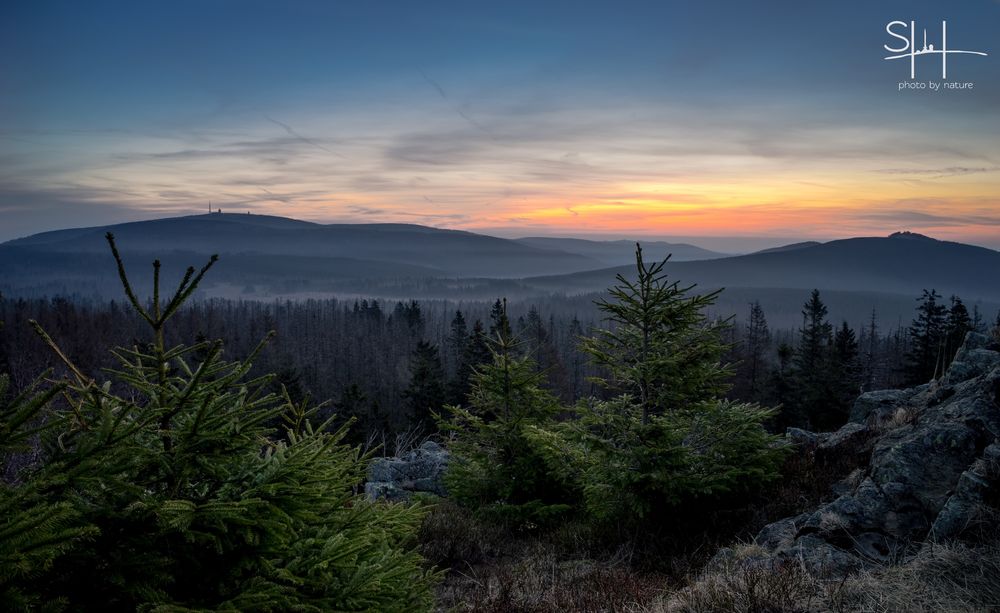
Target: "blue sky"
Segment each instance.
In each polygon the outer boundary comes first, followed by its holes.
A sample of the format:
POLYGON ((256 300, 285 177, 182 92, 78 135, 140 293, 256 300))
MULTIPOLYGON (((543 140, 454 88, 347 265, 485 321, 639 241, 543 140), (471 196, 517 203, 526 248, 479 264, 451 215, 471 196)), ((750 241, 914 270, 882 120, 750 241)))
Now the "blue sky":
MULTIPOLYGON (((990 0, 955 2, 501 2, 202 2, 6 2, 0 17, 0 240, 48 229, 204 211, 208 205, 324 221, 404 221, 509 234, 649 235, 674 236, 722 235, 823 238, 909 229, 1000 248, 1000 3, 990 0), (949 47, 987 51, 989 56, 950 59, 949 80, 975 82, 974 91, 897 91, 909 75, 905 62, 885 62, 886 22, 914 20, 934 38, 942 18, 948 21, 949 47)), ((940 80, 932 58, 920 58, 920 80, 940 80)))

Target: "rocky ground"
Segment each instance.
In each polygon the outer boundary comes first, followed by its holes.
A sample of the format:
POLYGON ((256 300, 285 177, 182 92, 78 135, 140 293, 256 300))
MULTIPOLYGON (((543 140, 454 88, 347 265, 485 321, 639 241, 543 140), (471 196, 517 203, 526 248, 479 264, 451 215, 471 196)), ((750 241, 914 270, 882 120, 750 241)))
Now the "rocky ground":
MULTIPOLYGON (((436 507, 426 523, 422 545, 426 556, 450 571, 438 594, 445 609, 488 611, 514 610, 731 611, 941 611, 1000 610, 1000 355, 994 340, 970 333, 947 372, 935 382, 910 389, 868 392, 856 400, 847 424, 835 432, 816 433, 790 428, 785 437, 797 448, 784 483, 766 500, 747 510, 744 526, 769 524, 712 555, 724 530, 682 553, 653 570, 635 565, 635 543, 624 543, 617 552, 596 553, 586 545, 589 537, 569 526, 546 537, 500 533, 447 502, 436 507)), ((401 457, 375 460, 366 489, 371 498, 407 499, 417 492, 446 495, 441 478, 448 463, 448 451, 431 441, 401 457)))
POLYGON ((857 448, 860 441, 870 441, 871 456, 867 466, 856 471, 834 487, 839 497, 810 511, 767 525, 755 539, 765 551, 760 560, 798 560, 816 575, 841 575, 874 564, 880 565, 904 560, 927 542, 939 542, 975 534, 996 520, 988 512, 1000 499, 1000 353, 987 348, 990 339, 980 334, 970 334, 945 375, 939 381, 909 389, 870 392, 859 397, 852 410, 850 422, 834 433, 815 434, 792 429, 788 436, 808 453, 844 453, 857 448))

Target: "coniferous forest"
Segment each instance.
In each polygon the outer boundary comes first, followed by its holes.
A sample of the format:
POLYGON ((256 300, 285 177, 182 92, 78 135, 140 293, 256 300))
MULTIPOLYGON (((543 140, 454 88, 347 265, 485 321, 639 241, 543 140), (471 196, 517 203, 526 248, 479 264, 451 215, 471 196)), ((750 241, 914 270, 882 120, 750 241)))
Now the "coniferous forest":
MULTIPOLYGON (((850 453, 802 456, 782 435, 786 430, 832 432, 847 423, 855 398, 865 391, 907 386, 941 378, 968 333, 999 334, 956 295, 945 300, 932 289, 918 297, 911 325, 883 331, 875 311, 864 329, 830 321, 819 290, 804 298, 801 328, 771 331, 760 303, 749 303, 745 319, 710 317, 707 312, 722 290, 704 293, 670 278, 637 247, 634 275, 619 275, 591 309, 572 312, 555 296, 540 304, 353 301, 259 302, 197 299, 196 289, 216 261, 188 269, 176 290, 160 286, 160 261, 153 262, 152 296, 138 297, 111 234, 107 236, 124 295, 108 303, 6 298, 1 302, 3 395, 0 447, 4 458, 1 598, 7 610, 414 610, 432 607, 616 609, 658 600, 672 584, 705 563, 706 549, 750 536, 765 523, 823 500, 823 490, 862 462, 850 453), (370 463, 377 457, 409 454, 429 440, 451 452, 441 496, 423 492, 391 502, 365 495, 370 463), (533 580, 551 562, 551 585, 528 589, 517 582, 533 580), (486 575, 472 584, 461 564, 486 575), (588 571, 557 569, 587 560, 588 571)), ((778 572, 768 590, 810 589, 806 580, 778 572)), ((760 604, 794 595, 755 594, 759 587, 743 586, 760 604)))
MULTIPOLYGON (((274 373, 293 398, 329 401, 328 412, 358 419, 353 436, 392 436, 411 430, 432 433, 428 410, 463 402, 474 366, 485 362, 503 317, 517 341, 516 354, 532 358, 542 386, 566 405, 602 392, 592 379, 603 370, 587 353, 582 343, 593 331, 606 325, 606 318, 591 298, 553 296, 527 301, 470 301, 464 302, 368 299, 252 300, 200 299, 196 295, 177 313, 165 335, 171 342, 224 338, 226 355, 247 355, 267 332, 276 334, 254 365, 255 373, 274 373)), ((864 391, 904 387, 928 381, 943 373, 968 331, 987 333, 996 327, 998 315, 967 308, 960 296, 943 297, 930 287, 914 299, 913 320, 885 322, 874 309, 867 321, 854 323, 830 319, 820 291, 802 292, 801 327, 774 329, 759 302, 748 302, 745 311, 720 318, 718 332, 724 346, 720 360, 728 366, 725 397, 783 407, 774 420, 776 430, 789 425, 827 430, 843 424, 854 398, 864 391)), ((122 300, 100 301, 69 297, 17 298, 0 296, 0 321, 10 322, 0 333, 0 363, 17 390, 29 384, 40 371, 62 366, 24 322, 34 319, 52 333, 78 364, 93 372, 114 364, 105 346, 126 346, 142 338, 142 321, 131 317, 129 304, 122 300)))

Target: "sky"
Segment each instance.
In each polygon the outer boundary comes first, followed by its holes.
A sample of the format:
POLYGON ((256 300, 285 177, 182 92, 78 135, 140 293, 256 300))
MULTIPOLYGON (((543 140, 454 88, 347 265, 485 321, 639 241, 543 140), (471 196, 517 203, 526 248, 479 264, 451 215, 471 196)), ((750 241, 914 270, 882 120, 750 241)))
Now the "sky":
POLYGON ((510 236, 563 235, 606 237, 730 237, 767 242, 881 235, 904 229, 1000 249, 1000 0, 629 2, 550 1, 460 2, 275 2, 219 0, 156 2, 61 2, 13 0, 0 4, 0 241, 52 229, 206 212, 208 207, 328 222, 407 222, 510 236), (910 20, 940 50, 941 21, 946 19, 948 48, 989 53, 948 55, 947 83, 974 83, 973 89, 899 90, 900 83, 941 82, 940 54, 915 58, 916 78, 911 81, 909 60, 884 60, 901 41, 885 31, 888 23, 907 35, 910 20))

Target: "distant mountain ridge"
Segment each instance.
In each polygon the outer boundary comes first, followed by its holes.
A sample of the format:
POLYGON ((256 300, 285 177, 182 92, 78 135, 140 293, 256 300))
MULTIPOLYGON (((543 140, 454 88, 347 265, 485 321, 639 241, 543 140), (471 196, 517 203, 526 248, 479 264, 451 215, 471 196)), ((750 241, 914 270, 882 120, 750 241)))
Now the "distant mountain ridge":
MULTIPOLYGON (((486 299, 600 292, 614 282, 615 275, 633 273, 634 242, 541 237, 507 239, 468 232, 405 224, 322 224, 271 216, 216 213, 46 232, 0 244, 0 291, 9 296, 70 294, 118 296, 117 282, 103 235, 113 231, 128 266, 146 265, 155 257, 163 261, 165 274, 177 274, 215 252, 222 255, 206 295, 245 296, 251 298, 344 295, 403 298, 486 299)), ((665 272, 684 283, 697 283, 700 289, 728 288, 727 296, 743 301, 768 294, 774 304, 797 314, 802 290, 817 288, 843 295, 845 303, 869 300, 861 296, 877 293, 889 297, 897 313, 925 289, 935 288, 947 298, 953 292, 967 301, 1000 302, 1000 252, 900 231, 889 236, 796 243, 745 255, 727 256, 690 245, 643 240, 646 259, 660 259, 673 252, 665 272)))
MULTIPOLYGON (((515 239, 516 242, 541 248, 554 249, 580 254, 610 265, 622 265, 634 262, 636 241, 630 240, 598 241, 576 238, 550 237, 526 237, 515 239)), ((643 241, 642 245, 647 257, 662 259, 669 253, 674 261, 702 260, 725 257, 729 255, 684 243, 673 243, 661 241, 643 241)))
POLYGON ((90 228, 53 231, 7 242, 0 246, 68 253, 89 253, 106 251, 105 232, 113 232, 123 253, 161 253, 180 250, 196 253, 247 254, 353 259, 377 262, 396 262, 422 267, 432 276, 482 276, 508 278, 537 274, 576 272, 600 267, 603 263, 579 254, 552 249, 544 249, 510 240, 456 230, 446 230, 406 224, 320 224, 272 216, 212 213, 204 215, 170 218, 90 228))
POLYGON ((803 242, 789 244, 756 251, 755 253, 771 253, 791 251, 816 246, 823 243, 816 241, 807 241, 803 242))
MULTIPOLYGON (((738 256, 701 261, 669 262, 665 269, 668 274, 687 283, 697 283, 704 288, 787 288, 877 292, 918 296, 924 288, 935 289, 946 297, 953 293, 967 299, 1000 300, 1000 252, 982 247, 935 239, 911 233, 895 233, 887 237, 869 237, 835 240, 824 243, 795 245, 738 256)), ((628 267, 616 267, 603 270, 529 279, 525 282, 559 291, 584 292, 597 290, 616 274, 629 272, 628 267)))

